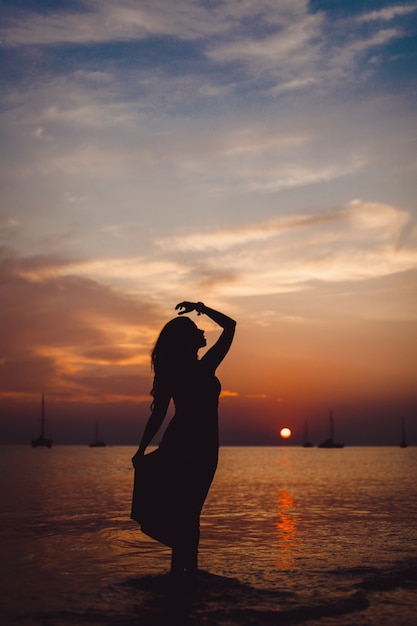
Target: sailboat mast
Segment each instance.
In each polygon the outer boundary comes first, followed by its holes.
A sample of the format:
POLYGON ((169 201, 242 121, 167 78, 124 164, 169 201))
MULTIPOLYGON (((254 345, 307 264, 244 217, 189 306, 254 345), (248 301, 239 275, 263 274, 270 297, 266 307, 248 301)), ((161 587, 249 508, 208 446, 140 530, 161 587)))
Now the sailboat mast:
POLYGON ((44 435, 44 431, 45 415, 44 394, 44 393, 42 393, 41 412, 41 436, 43 439, 44 435))
POLYGON ((400 447, 405 448, 407 447, 406 434, 405 425, 405 421, 403 417, 402 418, 401 422, 402 428, 402 438, 400 443, 400 447))
POLYGON ((334 427, 333 416, 333 412, 331 409, 330 411, 329 419, 330 423, 330 436, 333 441, 334 438, 334 427))

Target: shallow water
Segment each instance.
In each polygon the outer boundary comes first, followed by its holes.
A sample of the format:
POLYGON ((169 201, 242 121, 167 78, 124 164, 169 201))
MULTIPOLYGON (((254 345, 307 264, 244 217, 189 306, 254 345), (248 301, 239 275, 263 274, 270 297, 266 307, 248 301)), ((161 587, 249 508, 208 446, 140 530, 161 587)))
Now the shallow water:
MULTIPOLYGON (((57 446, 51 449, 32 449, 28 447, 1 447, 1 490, 3 506, 0 514, 2 549, 1 563, 4 625, 21 624, 25 626, 83 624, 244 624, 291 623, 396 626, 413 625, 417 606, 417 448, 347 448, 340 450, 306 449, 289 447, 259 448, 221 448, 219 468, 202 514, 200 567, 207 572, 191 592, 188 588, 179 609, 167 587, 170 551, 143 535, 129 516, 133 476, 130 459, 135 449, 127 447, 99 448, 57 446)), ((183 597, 176 589, 175 598, 183 597)))

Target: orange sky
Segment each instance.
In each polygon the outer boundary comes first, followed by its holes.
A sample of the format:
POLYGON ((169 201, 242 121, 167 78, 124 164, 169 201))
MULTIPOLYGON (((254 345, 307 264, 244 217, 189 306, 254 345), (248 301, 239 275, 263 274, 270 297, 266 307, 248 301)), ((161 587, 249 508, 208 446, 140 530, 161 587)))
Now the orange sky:
MULTIPOLYGON (((309 424, 310 437, 318 441, 327 435, 329 409, 334 410, 338 434, 348 443, 397 444, 400 418, 407 418, 409 436, 415 436, 417 349, 416 321, 387 319, 388 315, 378 315, 379 282, 371 281, 362 294, 355 294, 360 317, 354 310, 352 288, 345 295, 346 285, 316 288, 315 296, 298 293, 266 299, 270 308, 265 310, 262 298, 225 302, 222 308, 238 320, 236 337, 230 353, 218 372, 224 387, 221 402, 221 431, 223 444, 279 444, 278 433, 282 426, 290 426, 294 433, 291 443, 301 443, 305 419, 309 424), (342 305, 345 298, 350 304, 347 312, 342 305)), ((11 259, 3 263, 3 289, 5 303, 0 314, 3 328, 9 329, 4 335, 0 401, 2 412, 4 442, 26 442, 39 426, 40 393, 46 391, 48 427, 56 442, 86 443, 91 438, 96 420, 100 421, 102 436, 114 443, 136 443, 148 414, 151 382, 149 352, 162 324, 175 315, 174 307, 159 308, 155 305, 140 305, 137 299, 84 278, 68 277, 33 279, 22 275, 19 263, 11 259)), ((390 278, 393 290, 403 294, 403 301, 393 303, 392 309, 408 307, 415 296, 405 275, 390 278)), ((218 331, 210 319, 191 315, 198 325, 206 329, 209 344, 215 340, 218 331)))

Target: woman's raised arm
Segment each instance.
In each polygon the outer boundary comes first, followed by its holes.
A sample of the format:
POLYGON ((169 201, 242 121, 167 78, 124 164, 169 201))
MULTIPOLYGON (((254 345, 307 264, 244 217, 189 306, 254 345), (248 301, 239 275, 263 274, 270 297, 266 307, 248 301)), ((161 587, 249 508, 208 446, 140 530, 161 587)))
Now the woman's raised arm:
POLYGON ((133 465, 136 466, 140 461, 144 454, 146 449, 160 428, 165 418, 171 398, 171 394, 168 393, 164 394, 158 394, 154 401, 154 406, 145 428, 138 450, 132 458, 133 465))

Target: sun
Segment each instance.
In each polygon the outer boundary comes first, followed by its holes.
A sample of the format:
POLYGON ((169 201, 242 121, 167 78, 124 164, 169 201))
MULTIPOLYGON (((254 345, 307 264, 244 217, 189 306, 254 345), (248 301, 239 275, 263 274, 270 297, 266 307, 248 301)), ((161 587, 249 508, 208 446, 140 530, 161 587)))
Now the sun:
POLYGON ((280 430, 280 435, 283 439, 287 439, 291 437, 292 433, 291 429, 287 427, 285 427, 280 430))

